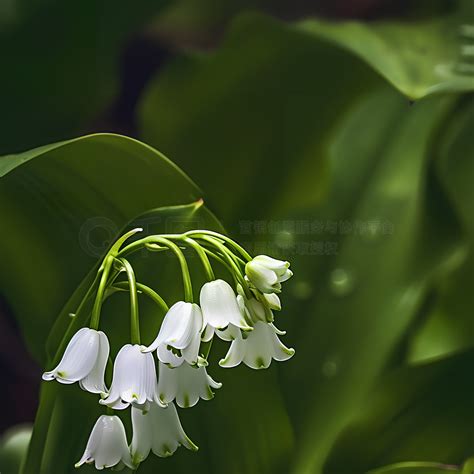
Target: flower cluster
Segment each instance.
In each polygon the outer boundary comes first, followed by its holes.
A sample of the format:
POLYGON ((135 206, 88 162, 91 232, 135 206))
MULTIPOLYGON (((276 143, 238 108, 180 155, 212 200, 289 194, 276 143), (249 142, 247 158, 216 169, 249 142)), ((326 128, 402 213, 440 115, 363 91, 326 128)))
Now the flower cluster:
POLYGON ((274 312, 281 309, 280 300, 281 284, 292 276, 288 263, 262 255, 253 258, 240 246, 228 237, 211 231, 199 230, 178 234, 148 236, 125 245, 126 240, 141 229, 135 229, 122 237, 113 245, 104 259, 94 282, 79 306, 75 321, 80 313, 86 314, 85 321, 89 327, 82 327, 72 336, 65 334, 65 342, 69 341, 60 361, 54 369, 43 374, 43 380, 55 380, 64 384, 78 383, 83 390, 100 396, 99 403, 106 407, 107 413, 99 417, 93 428, 83 455, 75 467, 94 462, 97 469, 126 466, 135 469, 151 452, 160 457, 171 456, 180 445, 194 451, 198 449, 183 430, 176 406, 187 408, 196 405, 200 399, 209 400, 221 386, 207 372, 209 350, 214 336, 230 343, 227 353, 218 364, 226 369, 243 363, 254 369, 268 368, 272 360, 283 361, 293 356, 294 350, 286 347, 278 337, 285 334, 274 325, 274 312), (169 250, 174 253, 180 262, 183 278, 184 298, 169 307, 156 291, 136 280, 134 271, 128 257, 143 248, 153 251, 169 250), (105 379, 110 351, 109 341, 105 333, 99 330, 102 302, 116 290, 130 292, 131 341, 120 349, 115 358, 111 383, 108 388, 105 379), (149 346, 141 345, 137 295, 144 293, 166 312, 158 333, 149 346), (183 249, 192 249, 200 258, 208 280, 201 288, 198 301, 194 301, 191 278, 183 249), (117 413, 130 408, 133 436, 129 445, 123 423, 117 413), (210 258, 227 268, 232 278, 233 287, 229 282, 215 277, 210 258), (120 281, 120 276, 125 274, 127 279, 120 281))

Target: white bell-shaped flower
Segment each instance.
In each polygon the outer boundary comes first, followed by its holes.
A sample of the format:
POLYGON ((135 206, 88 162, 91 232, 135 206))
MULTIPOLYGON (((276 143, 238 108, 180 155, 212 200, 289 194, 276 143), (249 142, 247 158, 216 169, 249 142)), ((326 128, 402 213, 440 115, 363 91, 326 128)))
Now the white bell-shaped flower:
POLYGON ((99 400, 99 403, 106 405, 116 410, 126 409, 130 404, 143 410, 147 410, 149 403, 153 401, 157 383, 155 363, 152 354, 143 352, 144 346, 138 345, 125 344, 118 353, 114 363, 113 378, 109 393, 106 398, 99 400))
POLYGON ((185 361, 194 366, 198 360, 198 355, 203 327, 203 318, 201 310, 197 304, 180 301, 172 306, 168 311, 164 319, 159 332, 152 344, 145 349, 144 352, 149 352, 157 350, 157 355, 160 361, 176 367, 185 361))
POLYGON ((250 282, 259 290, 263 293, 277 293, 281 291, 281 283, 289 279, 294 274, 289 270, 290 262, 278 260, 265 255, 260 255, 255 257, 249 262, 245 266, 246 275, 250 282))
POLYGON ((180 445, 196 452, 198 448, 185 433, 180 421, 175 405, 170 402, 166 408, 154 403, 152 403, 147 413, 132 407, 131 419, 132 417, 133 435, 132 442, 130 447, 134 463, 138 464, 147 458, 151 450, 156 455, 162 457, 167 457, 172 455, 180 445))
POLYGON ((212 389, 218 389, 223 385, 215 381, 208 375, 205 367, 193 367, 186 363, 175 368, 171 368, 160 362, 157 396, 157 402, 163 404, 167 404, 175 400, 178 405, 182 408, 187 408, 196 405, 200 398, 204 400, 211 400, 214 396, 212 389))
POLYGON ((219 362, 222 367, 229 368, 236 366, 243 362, 249 367, 255 369, 264 369, 270 366, 272 359, 279 361, 285 361, 292 357, 295 353, 294 349, 287 348, 279 339, 277 335, 283 335, 286 333, 278 330, 273 324, 261 321, 255 323, 254 330, 246 335, 247 337, 243 338, 241 333, 234 333, 231 345, 227 353, 226 357, 219 362))
POLYGON ((231 324, 245 330, 249 330, 253 329, 248 324, 237 303, 235 292, 229 284, 224 280, 218 279, 204 284, 201 290, 200 297, 200 303, 205 324, 215 329, 223 329, 231 324))
POLYGON ((132 462, 127 442, 125 429, 122 422, 118 416, 101 415, 98 419, 93 428, 86 446, 83 456, 75 465, 76 468, 84 464, 90 464, 95 462, 95 467, 99 470, 116 466, 122 463, 132 469, 135 467, 132 462))
POLYGON ((108 338, 103 332, 88 328, 82 328, 76 332, 70 341, 57 367, 51 371, 46 372, 42 375, 43 380, 49 381, 55 379, 59 382, 65 384, 71 384, 79 381, 81 388, 92 393, 107 393, 104 381, 104 375, 110 350, 108 338))

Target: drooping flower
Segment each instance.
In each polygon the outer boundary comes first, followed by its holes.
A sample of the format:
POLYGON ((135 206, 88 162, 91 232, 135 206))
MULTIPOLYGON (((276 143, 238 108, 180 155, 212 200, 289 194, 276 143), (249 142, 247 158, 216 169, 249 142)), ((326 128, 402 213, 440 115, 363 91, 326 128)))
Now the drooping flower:
POLYGON ((138 409, 132 407, 132 416, 133 435, 132 442, 130 447, 134 463, 138 464, 147 458, 151 450, 156 455, 162 457, 167 457, 172 455, 180 445, 194 451, 198 450, 198 448, 185 433, 180 421, 175 405, 171 401, 166 408, 155 403, 151 404, 149 412, 145 413, 138 409))
POLYGON ((197 362, 203 324, 203 317, 200 309, 197 304, 180 301, 171 306, 164 319, 159 332, 152 344, 145 349, 144 352, 149 352, 157 350, 157 355, 160 361, 168 364, 174 367, 180 365, 184 360, 194 366, 197 362), (179 352, 182 357, 177 356, 172 350, 179 352))
MULTIPOLYGON (((223 329, 231 324, 245 330, 249 330, 253 329, 248 324, 237 303, 235 294, 233 289, 226 281, 218 279, 204 284, 201 290, 200 297, 200 303, 205 324, 211 328, 218 329, 223 329)), ((208 336, 207 330, 203 340, 206 340, 208 336)), ((208 331, 212 333, 212 329, 208 331)))
POLYGON ((101 470, 105 468, 114 467, 121 463, 132 469, 134 468, 127 443, 126 434, 125 429, 122 422, 118 416, 101 415, 98 419, 93 428, 89 438, 82 458, 76 463, 75 468, 79 467, 85 463, 88 464, 95 462, 96 469, 101 470))
POLYGON ((186 363, 175 368, 171 368, 160 362, 157 396, 157 401, 162 404, 167 404, 175 400, 178 405, 182 408, 187 408, 196 405, 200 398, 204 400, 209 400, 213 398, 214 394, 212 390, 220 388, 222 384, 215 381, 208 375, 205 367, 193 367, 186 363))
POLYGON ((258 255, 245 265, 246 275, 250 282, 259 290, 263 293, 277 293, 281 291, 281 283, 289 279, 293 274, 289 269, 290 263, 285 261, 277 260, 265 255, 258 255))
POLYGON ((152 354, 143 352, 144 346, 127 344, 121 348, 114 363, 113 378, 108 396, 104 399, 99 400, 99 403, 106 405, 114 409, 120 410, 127 408, 130 404, 143 410, 147 410, 149 405, 154 399, 157 382, 155 364, 152 354))
POLYGON ((255 323, 254 330, 247 334, 247 338, 243 338, 241 332, 233 333, 232 342, 225 358, 218 363, 223 367, 228 368, 238 366, 242 361, 249 367, 255 369, 264 369, 270 366, 272 359, 279 361, 285 361, 292 357, 295 353, 294 349, 288 348, 279 340, 278 335, 283 335, 286 333, 278 330, 272 323, 268 323, 261 321, 255 323))
POLYGON ((88 328, 80 328, 71 339, 57 367, 51 371, 46 372, 42 375, 43 380, 49 381, 55 379, 59 382, 65 384, 79 383, 82 389, 94 393, 107 393, 104 381, 104 375, 110 349, 107 337, 103 332, 88 328))

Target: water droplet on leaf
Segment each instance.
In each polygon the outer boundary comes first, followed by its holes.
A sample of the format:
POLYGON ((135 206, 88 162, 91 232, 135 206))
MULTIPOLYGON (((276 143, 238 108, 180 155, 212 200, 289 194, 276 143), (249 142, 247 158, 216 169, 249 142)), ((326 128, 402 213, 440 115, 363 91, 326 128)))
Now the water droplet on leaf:
POLYGON ((336 296, 345 296, 349 294, 353 290, 355 282, 353 275, 348 271, 342 268, 336 268, 331 272, 330 277, 330 287, 333 292, 336 296))

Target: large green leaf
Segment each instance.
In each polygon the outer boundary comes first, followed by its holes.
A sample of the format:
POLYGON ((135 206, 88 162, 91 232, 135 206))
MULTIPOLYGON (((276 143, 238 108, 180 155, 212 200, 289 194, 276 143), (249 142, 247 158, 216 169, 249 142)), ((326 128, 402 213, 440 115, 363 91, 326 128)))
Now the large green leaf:
POLYGON ((412 362, 450 354, 473 346, 474 336, 474 326, 472 320, 472 309, 474 305, 474 296, 471 290, 474 284, 474 195, 472 185, 474 177, 474 169, 472 157, 474 153, 474 142, 472 138, 472 130, 474 126, 474 101, 471 94, 460 106, 455 117, 448 125, 445 137, 439 145, 438 159, 436 161, 436 172, 440 183, 455 209, 464 230, 467 258, 462 266, 451 279, 440 282, 439 298, 432 312, 411 341, 409 357, 412 362))
POLYGON ((367 23, 355 22, 342 22, 338 23, 316 20, 305 20, 298 25, 302 30, 329 41, 353 52, 367 62, 404 94, 414 100, 435 93, 455 91, 469 91, 474 89, 474 67, 467 49, 474 41, 474 35, 468 31, 469 25, 474 19, 474 10, 469 0, 459 2, 457 11, 449 15, 426 20, 398 22, 379 21, 367 23))
POLYGON ((472 440, 474 417, 474 407, 471 396, 474 386, 473 380, 468 375, 474 360, 474 352, 470 352, 424 365, 399 369, 383 377, 374 391, 367 396, 353 423, 346 430, 337 442, 325 467, 325 473, 343 472, 344 466, 350 465, 354 474, 363 473, 370 468, 410 460, 432 459, 445 464, 460 465, 467 456, 472 453, 472 440))
POLYGON ((360 407, 378 374, 393 360, 440 278, 452 273, 465 258, 458 220, 437 180, 433 180, 431 163, 437 140, 458 103, 455 95, 431 97, 412 105, 362 60, 299 26, 288 26, 260 16, 240 17, 217 53, 205 56, 182 58, 155 80, 141 106, 142 136, 151 143, 158 144, 207 188, 210 201, 239 239, 258 240, 256 250, 290 258, 296 277, 288 283, 284 311, 292 317, 284 320, 298 352, 294 358, 279 368, 281 385, 296 437, 296 449, 287 463, 282 463, 278 472, 320 473, 333 443, 360 407))

